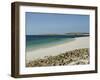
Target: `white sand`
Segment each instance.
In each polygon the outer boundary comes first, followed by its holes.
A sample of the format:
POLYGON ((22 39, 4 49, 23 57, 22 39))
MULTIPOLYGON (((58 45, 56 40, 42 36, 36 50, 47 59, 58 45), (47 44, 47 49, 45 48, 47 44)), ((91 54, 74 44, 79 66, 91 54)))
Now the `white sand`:
POLYGON ((43 58, 45 56, 51 56, 52 54, 52 56, 67 52, 68 51, 75 50, 73 49, 85 48, 89 48, 89 37, 79 37, 81 38, 77 38, 73 41, 66 43, 54 46, 46 48, 42 48, 34 51, 35 50, 26 52, 26 62, 28 62, 38 58, 43 58))

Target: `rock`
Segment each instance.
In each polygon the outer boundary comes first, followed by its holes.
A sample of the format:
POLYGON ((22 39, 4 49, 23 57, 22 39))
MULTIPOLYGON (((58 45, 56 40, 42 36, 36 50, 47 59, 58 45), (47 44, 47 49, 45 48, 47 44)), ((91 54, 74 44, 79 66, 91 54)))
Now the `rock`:
POLYGON ((54 56, 46 56, 42 59, 37 59, 33 61, 31 61, 25 65, 27 66, 25 67, 34 67, 39 66, 37 67, 44 66, 59 66, 70 65, 74 65, 85 64, 83 65, 88 64, 89 64, 89 52, 88 48, 84 48, 82 49, 76 49, 72 51, 69 51, 65 53, 61 53, 60 55, 54 56))

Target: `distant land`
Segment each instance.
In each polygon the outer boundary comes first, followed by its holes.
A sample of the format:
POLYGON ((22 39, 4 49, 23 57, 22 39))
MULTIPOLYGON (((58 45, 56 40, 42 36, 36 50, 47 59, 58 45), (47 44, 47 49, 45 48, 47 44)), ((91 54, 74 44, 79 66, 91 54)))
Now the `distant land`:
POLYGON ((70 33, 59 34, 53 33, 55 34, 52 33, 48 34, 50 33, 46 34, 36 34, 39 35, 47 35, 51 36, 60 35, 75 35, 73 36, 78 35, 90 36, 89 35, 89 33, 85 32, 68 32, 70 33))
POLYGON ((67 33, 65 34, 72 35, 89 35, 89 33, 83 32, 70 32, 72 33, 67 33))

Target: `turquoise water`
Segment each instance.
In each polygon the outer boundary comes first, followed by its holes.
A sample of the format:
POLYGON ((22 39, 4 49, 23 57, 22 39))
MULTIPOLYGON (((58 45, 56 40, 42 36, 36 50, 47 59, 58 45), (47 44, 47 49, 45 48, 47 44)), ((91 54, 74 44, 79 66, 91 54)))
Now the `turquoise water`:
POLYGON ((26 35, 26 51, 30 50, 34 50, 47 47, 54 46, 60 44, 69 42, 75 40, 76 37, 82 37, 80 36, 76 36, 72 35, 74 36, 70 35, 26 35))

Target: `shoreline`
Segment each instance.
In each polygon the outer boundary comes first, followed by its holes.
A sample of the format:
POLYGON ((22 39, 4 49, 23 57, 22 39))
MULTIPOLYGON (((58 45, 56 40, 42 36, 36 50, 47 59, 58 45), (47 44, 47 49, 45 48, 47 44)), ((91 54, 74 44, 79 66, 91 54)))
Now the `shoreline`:
POLYGON ((41 45, 37 47, 38 46, 34 46, 32 47, 26 48, 26 52, 28 52, 29 50, 29 52, 34 50, 35 51, 40 49, 49 48, 55 46, 56 46, 70 42, 74 41, 75 39, 76 38, 72 38, 68 39, 66 41, 66 39, 58 41, 59 42, 55 42, 55 41, 51 43, 46 43, 48 44, 41 45))
POLYGON ((66 53, 65 52, 77 49, 84 48, 89 48, 89 37, 77 37, 79 38, 74 38, 76 39, 67 43, 60 44, 60 46, 58 43, 58 45, 45 48, 37 49, 39 50, 35 50, 31 51, 33 50, 26 52, 26 63, 27 63, 33 60, 42 58, 46 56, 54 56, 58 55, 62 53, 66 53))

